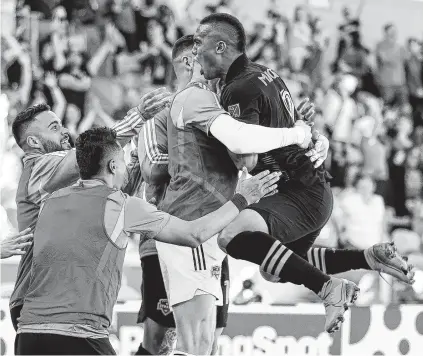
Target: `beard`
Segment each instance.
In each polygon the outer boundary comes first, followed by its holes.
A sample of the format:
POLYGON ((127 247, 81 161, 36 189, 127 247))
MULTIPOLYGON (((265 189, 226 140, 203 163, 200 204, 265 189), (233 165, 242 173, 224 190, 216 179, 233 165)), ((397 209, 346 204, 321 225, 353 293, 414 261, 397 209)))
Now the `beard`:
POLYGON ((61 151, 66 150, 71 148, 72 147, 67 148, 63 147, 61 143, 59 143, 49 140, 45 139, 44 138, 42 143, 46 153, 49 153, 57 151, 61 151))

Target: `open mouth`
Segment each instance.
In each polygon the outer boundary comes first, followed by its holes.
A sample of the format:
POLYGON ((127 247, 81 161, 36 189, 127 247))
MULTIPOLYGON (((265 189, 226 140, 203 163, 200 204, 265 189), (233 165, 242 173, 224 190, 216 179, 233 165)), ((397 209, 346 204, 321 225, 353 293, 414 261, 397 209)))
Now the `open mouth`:
POLYGON ((67 136, 59 142, 61 142, 61 145, 67 145, 71 144, 69 142, 69 137, 67 136))

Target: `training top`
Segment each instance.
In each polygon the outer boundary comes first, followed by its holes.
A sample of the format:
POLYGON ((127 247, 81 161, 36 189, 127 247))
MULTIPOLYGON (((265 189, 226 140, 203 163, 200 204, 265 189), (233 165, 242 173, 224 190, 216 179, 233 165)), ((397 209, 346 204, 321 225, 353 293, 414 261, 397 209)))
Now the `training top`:
POLYGON ((99 180, 83 180, 72 186, 58 190, 46 199, 39 216, 34 235, 33 261, 30 281, 19 320, 18 333, 52 333, 75 337, 94 338, 107 337, 112 318, 113 308, 116 302, 121 283, 124 256, 130 233, 138 233, 147 238, 155 238, 171 219, 169 214, 159 211, 152 205, 140 198, 128 196, 120 191, 108 187, 99 180))
POLYGON ((210 134, 210 126, 218 116, 227 113, 221 106, 217 97, 206 84, 198 82, 191 82, 184 89, 177 93, 172 103, 167 127, 168 133, 168 153, 169 159, 168 168, 171 179, 164 198, 160 205, 160 209, 185 220, 194 220, 218 209, 233 197, 238 179, 238 171, 230 157, 225 146, 210 134))

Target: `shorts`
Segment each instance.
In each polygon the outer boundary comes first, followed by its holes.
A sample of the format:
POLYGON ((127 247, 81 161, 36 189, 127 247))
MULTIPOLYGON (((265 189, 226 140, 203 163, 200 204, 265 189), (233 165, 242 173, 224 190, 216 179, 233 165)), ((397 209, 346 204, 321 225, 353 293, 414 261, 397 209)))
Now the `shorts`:
POLYGON ((222 300, 222 290, 220 280, 222 262, 226 255, 219 247, 217 243, 217 234, 196 248, 192 248, 179 246, 156 241, 156 248, 158 252, 159 260, 170 308, 176 305, 190 300, 197 295, 208 294, 213 295, 216 299, 216 305, 223 305, 222 300))
POLYGON ((94 338, 81 338, 48 333, 21 333, 16 335, 15 344, 15 355, 117 355, 108 338, 92 339, 94 338))
MULTIPOLYGON (((137 322, 142 323, 147 318, 151 319, 163 327, 174 328, 175 324, 173 313, 170 309, 162 276, 159 259, 157 255, 150 255, 141 259, 142 269, 142 284, 141 288, 142 302, 137 322)), ((229 296, 229 271, 228 256, 222 261, 221 274, 221 284, 223 299, 223 306, 217 306, 216 313, 216 328, 222 328, 226 327, 228 318, 229 296)))
POLYGON ((248 207, 260 214, 265 221, 269 229, 269 234, 279 240, 289 248, 299 255, 304 255, 314 242, 329 219, 331 215, 333 207, 333 196, 329 183, 317 183, 310 186, 305 186, 297 182, 287 182, 285 188, 279 188, 279 192, 274 195, 260 200, 259 202, 248 207))
POLYGON ((10 313, 13 326, 16 332, 18 329, 18 318, 20 317, 22 308, 23 308, 23 303, 22 305, 18 305, 10 309, 10 313))

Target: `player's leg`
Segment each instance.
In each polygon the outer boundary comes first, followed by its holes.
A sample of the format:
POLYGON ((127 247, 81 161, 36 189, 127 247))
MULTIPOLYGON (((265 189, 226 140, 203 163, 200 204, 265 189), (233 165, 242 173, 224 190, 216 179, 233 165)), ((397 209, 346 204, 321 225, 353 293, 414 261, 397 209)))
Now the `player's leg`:
POLYGON ((216 237, 213 243, 212 239, 195 249, 157 242, 156 245, 159 255, 160 264, 170 306, 172 307, 175 320, 177 345, 174 353, 182 352, 190 354, 206 354, 211 351, 216 323, 216 301, 222 299, 222 293, 219 276, 222 259, 215 258, 216 252, 221 256, 223 255, 217 245, 216 237))
POLYGON ((211 352, 216 324, 216 315, 215 296, 208 294, 200 294, 187 301, 178 304, 173 306, 173 310, 176 324, 177 342, 175 352, 183 352, 198 355, 205 355, 211 352))
POLYGON ((306 241, 313 241, 318 237, 319 232, 311 234, 305 238, 295 241, 287 246, 317 268, 323 272, 330 275, 359 269, 372 270, 386 273, 406 283, 413 283, 414 273, 412 265, 407 263, 408 259, 399 254, 394 243, 381 243, 364 250, 352 249, 340 249, 316 247, 310 247, 306 241))
POLYGON ((229 271, 229 265, 228 256, 226 256, 222 263, 221 272, 222 301, 223 306, 216 306, 216 329, 214 334, 214 338, 211 352, 210 355, 216 355, 218 348, 218 340, 223 331, 227 324, 228 317, 229 301, 229 290, 230 286, 229 271))
POLYGON ((305 286, 320 296, 325 301, 327 316, 326 330, 331 332, 337 329, 343 320, 343 315, 348 305, 356 300, 358 289, 354 283, 329 277, 282 244, 297 240, 323 226, 329 218, 332 208, 332 196, 328 184, 292 193, 288 191, 264 199, 252 207, 241 212, 238 216, 220 235, 219 244, 228 254, 237 259, 243 259, 259 265, 263 276, 274 282, 283 281, 305 286), (263 231, 267 225, 271 233, 279 238, 281 242, 263 231))
POLYGON ((135 355, 145 355, 168 354, 172 352, 174 343, 176 336, 174 318, 169 306, 158 256, 156 255, 142 257, 141 263, 142 269, 142 286, 141 290, 142 298, 142 303, 138 317, 138 323, 143 323, 144 332, 143 341, 135 355))

